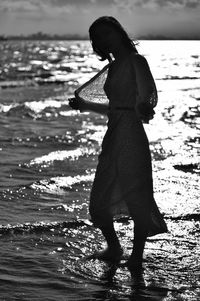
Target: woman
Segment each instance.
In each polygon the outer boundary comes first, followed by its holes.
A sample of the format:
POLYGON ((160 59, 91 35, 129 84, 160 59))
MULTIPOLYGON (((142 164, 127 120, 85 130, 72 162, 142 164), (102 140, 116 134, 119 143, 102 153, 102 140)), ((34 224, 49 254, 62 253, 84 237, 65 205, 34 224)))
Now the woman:
POLYGON ((92 111, 98 113, 108 115, 107 131, 103 140, 102 149, 99 160, 91 193, 89 210, 94 225, 100 229, 106 240, 108 248, 96 254, 95 258, 104 260, 119 261, 123 251, 121 247, 113 225, 113 216, 122 213, 128 213, 132 218, 134 222, 134 236, 132 253, 126 264, 130 271, 138 270, 142 268, 143 253, 147 236, 155 235, 156 234, 166 232, 167 228, 154 200, 153 193, 151 158, 148 140, 143 127, 142 121, 147 122, 152 119, 154 114, 153 107, 157 101, 157 95, 154 81, 147 62, 143 56, 139 55, 134 44, 118 21, 114 18, 105 16, 97 19, 91 26, 89 30, 90 38, 94 51, 104 60, 108 59, 110 63, 107 78, 104 87, 105 92, 109 100, 109 105, 104 104, 90 103, 78 97, 71 99, 70 106, 81 111, 92 111), (111 55, 115 58, 112 62, 111 55))

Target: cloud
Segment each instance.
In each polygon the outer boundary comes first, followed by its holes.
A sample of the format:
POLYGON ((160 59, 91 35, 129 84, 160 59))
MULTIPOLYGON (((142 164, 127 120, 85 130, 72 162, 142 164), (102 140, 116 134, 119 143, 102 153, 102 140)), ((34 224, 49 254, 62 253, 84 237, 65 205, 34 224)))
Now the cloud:
POLYGON ((161 8, 165 8, 167 7, 172 8, 170 7, 179 8, 195 8, 199 6, 200 6, 200 1, 198 0, 137 0, 133 0, 134 4, 137 6, 139 6, 145 8, 154 8, 156 7, 161 8))
POLYGON ((35 3, 31 1, 21 0, 14 1, 8 0, 2 0, 0 3, 0 10, 2 11, 11 13, 21 11, 25 11, 29 12, 30 11, 34 11, 38 10, 37 1, 35 3))
POLYGON ((105 9, 112 6, 117 9, 127 11, 127 12, 136 8, 151 9, 163 8, 167 8, 182 9, 182 8, 193 9, 200 7, 200 0, 14 0, 16 1, 10 0, 0 0, 0 10, 7 12, 15 12, 19 11, 34 12, 43 10, 45 11, 49 11, 52 9, 56 9, 58 13, 60 8, 64 10, 67 14, 70 10, 79 9, 91 9, 94 7, 105 7, 105 9))
POLYGON ((0 0, 0 33, 24 33, 42 31, 52 33, 77 33, 85 35, 87 33, 89 25, 98 17, 104 15, 112 15, 118 19, 124 27, 129 29, 133 35, 150 34, 173 34, 175 28, 177 28, 177 32, 184 33, 188 24, 188 32, 199 31, 200 0, 0 0))
POLYGON ((113 4, 114 6, 115 4, 118 9, 127 10, 132 10, 138 7, 138 8, 149 9, 156 9, 169 8, 180 9, 185 8, 194 9, 198 7, 200 7, 200 1, 198 0, 114 0, 112 1, 108 1, 108 2, 113 4))
POLYGON ((10 0, 0 0, 0 11, 6 13, 13 13, 11 14, 20 13, 25 13, 29 14, 33 13, 37 13, 41 14, 42 12, 47 15, 48 14, 53 17, 53 13, 56 16, 65 14, 72 13, 76 10, 81 12, 82 11, 88 11, 94 7, 102 6, 107 7, 109 3, 113 3, 114 0, 14 0, 16 1, 10 0))
POLYGON ((55 7, 64 7, 69 5, 73 5, 75 7, 80 7, 96 5, 102 5, 106 6, 114 2, 114 0, 39 0, 35 0, 38 2, 42 2, 46 4, 47 5, 55 7))
POLYGON ((39 2, 43 2, 46 6, 47 5, 55 7, 64 7, 69 5, 78 6, 82 5, 86 5, 92 1, 88 0, 73 0, 75 1, 71 0, 42 0, 39 2))
MULTIPOLYGON (((37 20, 41 18, 53 18, 62 17, 62 16, 67 14, 71 14, 75 11, 76 7, 72 4, 69 3, 73 1, 61 1, 59 2, 63 2, 64 6, 58 5, 52 6, 53 4, 53 0, 49 1, 45 0, 42 1, 38 0, 14 0, 16 1, 8 0, 1 0, 0 5, 0 11, 5 13, 14 15, 18 18, 28 19, 30 17, 37 20)), ((60 1, 55 1, 58 2, 60 1)))
POLYGON ((190 0, 189 2, 188 0, 185 6, 189 8, 195 8, 200 7, 200 2, 197 0, 190 0))
POLYGON ((135 1, 133 0, 134 1, 128 0, 113 0, 113 4, 115 5, 120 9, 128 10, 133 8, 133 7, 135 3, 135 1))

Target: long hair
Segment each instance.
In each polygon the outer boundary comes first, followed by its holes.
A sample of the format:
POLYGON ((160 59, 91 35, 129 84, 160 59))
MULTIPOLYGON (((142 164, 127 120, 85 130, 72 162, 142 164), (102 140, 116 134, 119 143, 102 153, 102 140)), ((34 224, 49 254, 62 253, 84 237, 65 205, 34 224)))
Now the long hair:
POLYGON ((136 53, 137 53, 137 50, 135 44, 132 40, 128 35, 124 28, 122 26, 114 17, 110 16, 102 16, 95 20, 90 27, 89 30, 90 42, 91 40, 92 47, 95 53, 100 57, 102 61, 107 59, 110 61, 112 60, 110 55, 111 54, 103 52, 99 47, 98 48, 95 42, 95 30, 97 26, 102 25, 106 25, 110 26, 116 30, 121 36, 122 40, 126 46, 127 48, 136 53))

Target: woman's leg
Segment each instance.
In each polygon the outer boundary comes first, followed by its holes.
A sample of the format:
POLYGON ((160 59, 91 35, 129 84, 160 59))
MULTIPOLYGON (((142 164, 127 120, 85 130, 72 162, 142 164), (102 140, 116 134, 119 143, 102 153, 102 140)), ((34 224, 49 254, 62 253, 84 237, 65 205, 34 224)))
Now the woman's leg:
POLYGON ((143 202, 137 202, 137 204, 135 207, 131 206, 131 203, 127 204, 129 208, 128 207, 129 211, 131 217, 132 217, 134 224, 134 230, 133 247, 132 252, 129 259, 127 263, 127 266, 131 269, 129 270, 140 269, 142 268, 143 256, 146 241, 149 228, 150 214, 150 210, 151 206, 150 204, 149 197, 145 197, 145 193, 143 193, 143 202))
POLYGON ((107 243, 108 249, 113 250, 119 248, 120 248, 120 244, 116 233, 114 227, 113 220, 110 220, 108 221, 104 225, 100 225, 99 227, 102 233, 105 238, 107 243))
POLYGON ((95 213, 90 210, 90 212, 94 225, 100 229, 102 233, 105 238, 107 244, 107 248, 104 250, 95 253, 93 257, 104 260, 115 261, 119 260, 123 252, 120 245, 119 240, 115 231, 113 221, 112 215, 108 212, 105 212, 105 210, 101 212, 95 213))
POLYGON ((133 247, 132 252, 129 259, 127 263, 129 269, 131 270, 140 269, 142 268, 143 256, 144 249, 147 236, 148 224, 144 217, 136 218, 134 215, 133 219, 134 223, 134 232, 133 247))

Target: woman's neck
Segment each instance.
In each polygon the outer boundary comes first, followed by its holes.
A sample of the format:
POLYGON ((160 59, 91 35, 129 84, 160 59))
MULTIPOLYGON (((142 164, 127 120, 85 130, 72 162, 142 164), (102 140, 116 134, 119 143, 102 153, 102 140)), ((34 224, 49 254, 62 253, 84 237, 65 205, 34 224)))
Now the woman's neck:
POLYGON ((115 61, 120 61, 127 57, 131 52, 131 49, 128 49, 126 46, 125 48, 123 44, 122 46, 118 48, 114 51, 113 50, 112 54, 115 59, 115 61))

